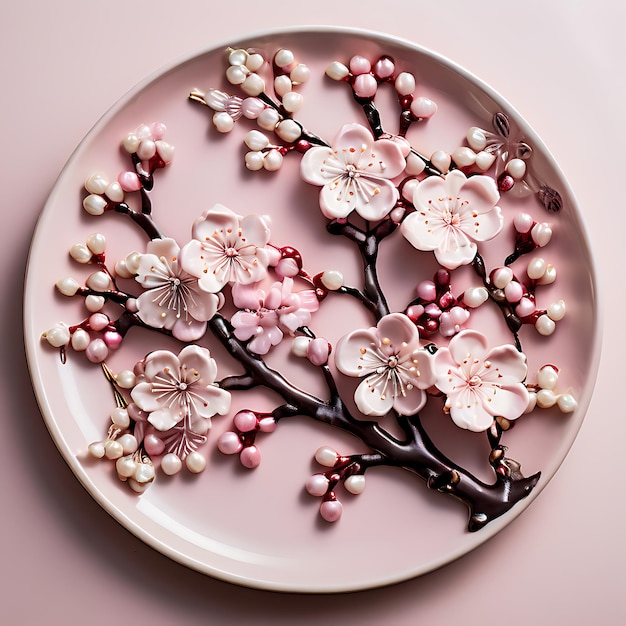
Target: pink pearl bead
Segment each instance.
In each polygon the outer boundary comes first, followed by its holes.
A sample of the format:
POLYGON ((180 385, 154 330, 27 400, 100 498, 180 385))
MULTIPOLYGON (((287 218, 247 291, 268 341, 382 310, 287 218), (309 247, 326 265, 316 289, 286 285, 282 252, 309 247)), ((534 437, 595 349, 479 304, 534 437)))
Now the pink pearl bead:
POLYGON ((165 445, 163 441, 159 438, 153 434, 148 434, 144 439, 143 443, 145 451, 151 456, 159 456, 164 451, 165 445))
POLYGON ((261 455, 259 450, 256 446, 252 445, 243 449, 240 454, 240 461, 243 466, 249 469, 253 469, 257 467, 261 461, 261 455))
POLYGON ((95 331, 99 331, 103 330, 108 326, 110 321, 108 316, 102 313, 94 313, 89 317, 88 322, 90 328, 95 331))
POLYGON ((111 349, 117 349, 123 341, 123 337, 116 331, 111 330, 104 333, 103 339, 107 346, 111 349))
POLYGON ((227 455, 239 453, 243 447, 240 439, 237 433, 230 431, 224 433, 218 438, 217 445, 218 448, 222 453, 227 455))
POLYGON ((392 60, 388 57, 383 57, 376 62, 373 72, 378 78, 383 79, 388 78, 393 75, 395 70, 395 66, 392 60))
POLYGON ((241 432, 250 432, 255 430, 257 426, 257 417, 255 413, 251 411, 247 410, 242 410, 237 413, 234 417, 233 423, 237 429, 241 432))
POLYGON ((307 357, 314 365, 319 366, 323 365, 328 361, 329 347, 328 341, 320 337, 309 342, 307 349, 307 357))
POLYGON ((363 98, 371 98, 377 93, 377 80, 370 74, 360 74, 355 78, 354 85, 354 90, 357 96, 363 98))
POLYGON ((352 74, 356 75, 360 75, 365 73, 369 73, 371 69, 371 64, 368 59, 360 55, 356 55, 350 60, 349 67, 352 74))
POLYGON ((109 351, 105 343, 102 339, 98 338, 90 342, 86 349, 85 353, 88 360, 94 363, 101 363, 107 358, 109 351))
POLYGON ((411 305, 407 310, 407 315, 414 323, 423 315, 425 310, 423 305, 411 305))
POLYGON ((320 497, 324 496, 327 491, 329 483, 328 479, 322 474, 314 474, 306 481, 305 487, 308 493, 313 496, 320 497))
POLYGON ((518 316, 522 318, 532 314, 535 310, 535 306, 533 302, 528 298, 522 297, 519 303, 516 307, 515 310, 518 316))
POLYGON ((514 227, 517 232, 522 234, 526 233, 530 231, 534 223, 532 216, 526 213, 520 213, 515 216, 514 221, 514 227))
POLYGON ((419 298, 425 301, 430 302, 434 301, 437 295, 435 282, 426 280, 419 283, 417 287, 417 294, 419 298))
POLYGON ((273 417, 267 417, 260 420, 258 424, 260 432, 268 433, 272 432, 277 428, 277 424, 273 417))
POLYGON ((324 501, 320 507, 320 514, 324 520, 331 523, 339 520, 342 514, 343 509, 342 504, 338 501, 324 501))
POLYGON ((138 176, 135 172, 125 171, 120 173, 118 177, 118 181, 120 185, 124 191, 129 192, 138 191, 142 186, 141 182, 138 176))
POLYGON ((245 117, 249 119, 256 119, 260 114, 264 110, 265 106, 262 101, 257 98, 253 97, 249 97, 244 100, 241 107, 242 112, 245 117))
POLYGON ((505 295, 507 300, 512 303, 518 302, 523 296, 523 288, 521 284, 514 280, 513 280, 509 283, 508 283, 504 289, 505 295))

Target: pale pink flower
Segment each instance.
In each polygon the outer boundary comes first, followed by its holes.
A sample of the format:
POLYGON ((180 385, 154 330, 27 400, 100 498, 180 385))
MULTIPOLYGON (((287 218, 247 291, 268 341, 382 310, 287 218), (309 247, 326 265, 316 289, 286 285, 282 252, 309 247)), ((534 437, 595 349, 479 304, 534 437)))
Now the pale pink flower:
POLYGON ((366 415, 382 416, 388 413, 392 408, 400 414, 412 415, 418 412, 426 402, 426 394, 424 390, 432 386, 435 380, 432 368, 432 355, 420 346, 419 333, 415 325, 403 314, 393 313, 383 317, 376 327, 353 331, 341 339, 336 348, 335 363, 339 371, 349 376, 364 378, 356 390, 354 398, 358 409, 366 415))
POLYGON ((265 354, 282 340, 285 332, 292 334, 300 327, 308 325, 311 319, 311 313, 318 309, 319 303, 313 290, 305 290, 293 293, 293 280, 285 277, 282 282, 276 282, 266 291, 258 285, 234 285, 232 290, 233 302, 239 309, 231 319, 236 337, 243 341, 251 340, 248 346, 249 350, 257 354, 265 354))
POLYGON ((383 219, 393 208, 398 198, 397 188, 391 180, 404 170, 406 163, 401 150, 397 143, 388 139, 380 139, 376 141, 370 131, 358 124, 350 124, 343 127, 335 140, 332 148, 324 147, 312 147, 304 155, 301 162, 301 177, 307 182, 321 187, 319 201, 322 212, 328 219, 345 218, 354 210, 366 220, 377 221, 383 219))
POLYGON ((184 420, 188 420, 189 427, 196 432, 204 432, 210 424, 212 416, 216 414, 224 415, 230 410, 231 394, 216 385, 217 366, 208 349, 191 344, 182 349, 178 356, 166 350, 158 350, 151 353, 145 358, 138 384, 131 391, 132 400, 140 409, 148 413, 148 421, 161 432, 170 429, 184 420))
POLYGON ((181 250, 181 264, 184 270, 198 279, 200 287, 207 292, 216 293, 229 283, 248 284, 255 283, 265 277, 270 257, 267 247, 270 238, 269 221, 267 217, 254 214, 242 218, 224 206, 218 204, 204 214, 194 224, 192 230, 193 239, 181 250))
POLYGON ((193 341, 204 335, 208 320, 214 316, 221 303, 217 295, 200 289, 198 279, 183 270, 179 261, 180 248, 173 239, 155 239, 147 244, 146 253, 139 256, 136 280, 146 290, 137 299, 138 315, 142 321, 154 328, 167 328, 177 338, 184 341, 193 341))
POLYGON ((448 269, 471 263, 477 252, 477 242, 486 241, 496 236, 503 228, 503 219, 500 208, 496 205, 500 197, 494 180, 487 176, 477 175, 467 178, 464 173, 458 170, 453 170, 444 177, 432 176, 419 183, 414 191, 413 202, 416 210, 405 218, 401 226, 401 231, 405 238, 418 250, 433 251, 438 262, 448 269))
POLYGON ((525 355, 509 344, 502 345, 489 350, 486 337, 477 331, 465 330, 452 338, 448 347, 439 349, 435 355, 436 387, 446 394, 445 408, 457 426, 476 432, 484 431, 491 427, 495 417, 500 416, 510 420, 518 418, 528 406, 528 392, 523 382, 527 373, 527 364, 525 355))

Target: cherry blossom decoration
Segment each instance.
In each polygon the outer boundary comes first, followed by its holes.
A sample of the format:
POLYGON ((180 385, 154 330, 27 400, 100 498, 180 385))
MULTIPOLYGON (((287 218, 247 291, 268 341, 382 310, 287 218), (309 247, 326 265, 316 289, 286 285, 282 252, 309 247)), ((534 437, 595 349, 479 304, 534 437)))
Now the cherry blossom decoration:
POLYGON ((146 253, 138 256, 136 280, 147 290, 137 298, 137 314, 145 323, 154 328, 165 328, 172 331, 175 338, 185 341, 197 340, 206 333, 207 322, 218 310, 221 300, 216 294, 199 289, 198 279, 185 272, 180 266, 179 260, 180 248, 173 239, 166 238, 158 240, 151 240, 146 247, 146 253))
POLYGON ((432 354, 420 347, 418 329, 404 314, 392 313, 382 318, 374 329, 353 331, 339 341, 335 357, 336 366, 345 375, 364 378, 358 386, 354 397, 358 408, 363 414, 373 416, 382 416, 388 413, 392 408, 400 414, 411 415, 420 410, 426 403, 426 395, 424 390, 433 385, 436 380, 432 368, 432 354))
POLYGON ((266 291, 257 285, 234 285, 232 290, 233 302, 240 310, 235 313, 231 320, 236 338, 244 341, 251 340, 247 348, 252 352, 263 355, 282 340, 285 332, 292 334, 300 327, 307 326, 311 320, 311 313, 319 309, 319 302, 313 289, 293 292, 293 280, 287 277, 281 282, 276 282, 266 291))
POLYGON ((330 219, 344 218, 354 211, 366 220, 377 221, 383 219, 393 208, 398 198, 398 192, 391 180, 404 170, 406 161, 398 144, 388 139, 381 139, 374 141, 373 135, 364 127, 358 124, 350 124, 343 127, 334 141, 332 148, 324 147, 313 147, 304 154, 301 163, 301 177, 308 183, 322 187, 319 200, 322 213, 330 219))
POLYGON ((447 269, 453 269, 472 262, 477 252, 477 242, 490 240, 503 229, 503 217, 500 209, 496 204, 500 197, 494 181, 490 177, 479 175, 468 178, 460 170, 453 170, 443 178, 433 176, 419 183, 414 190, 413 203, 416 210, 405 218, 400 229, 406 239, 418 250, 433 251, 438 262, 447 269))
POLYGON ((526 411, 529 403, 529 395, 524 382, 527 372, 526 356, 509 343, 489 350, 487 340, 481 333, 471 330, 464 330, 452 338, 447 348, 442 348, 435 354, 436 387, 446 394, 447 398, 445 408, 457 426, 476 432, 482 432, 490 428, 495 418, 500 417, 510 421, 516 419, 526 411))
POLYGON ((203 214, 194 224, 192 230, 193 239, 181 250, 181 264, 184 270, 193 276, 197 277, 200 288, 208 292, 216 293, 229 283, 249 284, 260 281, 266 274, 270 258, 267 246, 270 237, 269 218, 253 214, 242 218, 227 208, 219 204, 203 214))
POLYGON ((192 345, 182 349, 178 356, 166 350, 158 350, 149 354, 144 361, 142 374, 138 378, 138 382, 131 392, 132 399, 139 408, 149 414, 148 420, 157 430, 166 431, 184 421, 186 426, 195 432, 204 433, 211 427, 211 416, 227 414, 230 408, 231 397, 229 393, 216 385, 217 366, 208 349, 192 345))

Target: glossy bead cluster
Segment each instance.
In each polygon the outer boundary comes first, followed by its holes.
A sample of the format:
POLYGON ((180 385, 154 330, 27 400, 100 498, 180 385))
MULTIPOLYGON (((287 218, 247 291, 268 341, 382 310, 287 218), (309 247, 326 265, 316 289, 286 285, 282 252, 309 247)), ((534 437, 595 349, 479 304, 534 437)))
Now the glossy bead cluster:
POLYGON ((559 371, 556 366, 548 364, 541 367, 537 374, 537 382, 533 385, 528 385, 529 397, 529 404, 526 412, 530 413, 537 407, 543 409, 551 408, 556 406, 562 413, 572 413, 577 407, 577 402, 572 394, 568 392, 563 393, 557 392, 557 387, 559 375, 559 371))
POLYGON ((342 481, 345 490, 354 495, 360 495, 365 490, 365 477, 358 462, 355 458, 341 456, 333 449, 327 446, 322 446, 316 451, 315 456, 317 463, 330 469, 326 472, 314 473, 307 481, 305 487, 308 493, 315 497, 321 497, 320 514, 323 519, 328 522, 336 522, 342 517, 343 506, 337 497, 335 491, 336 486, 342 481))
POLYGON ((235 415, 233 419, 234 430, 225 432, 218 438, 217 447, 222 453, 229 455, 238 454, 241 464, 248 469, 255 469, 261 463, 261 453, 255 442, 258 433, 270 433, 274 431, 277 424, 271 413, 261 413, 250 410, 240 410, 235 415))

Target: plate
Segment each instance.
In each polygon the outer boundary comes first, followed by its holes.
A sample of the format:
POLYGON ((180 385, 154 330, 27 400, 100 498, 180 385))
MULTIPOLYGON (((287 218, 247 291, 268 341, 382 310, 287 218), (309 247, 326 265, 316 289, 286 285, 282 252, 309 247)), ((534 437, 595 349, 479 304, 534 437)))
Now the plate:
MULTIPOLYGON (((389 584, 427 573, 465 554, 495 535, 530 505, 554 475, 574 441, 589 402, 598 363, 598 316, 593 263, 581 216, 565 177, 536 133, 502 97, 459 66, 416 45, 381 34, 345 29, 310 27, 262 33, 216 47, 177 62, 138 85, 100 119, 67 162, 45 206, 32 241, 25 291, 25 341, 33 384, 50 434, 77 478, 109 514, 148 545, 188 567, 220 579, 262 589, 301 592, 345 592, 389 584), (205 337, 192 341, 210 352, 219 372, 211 375, 206 354, 181 356, 177 363, 202 361, 213 414, 206 441, 179 473, 171 455, 162 467, 154 436, 150 442, 155 471, 119 479, 129 469, 115 460, 117 447, 104 448, 113 409, 134 401, 146 411, 130 414, 140 422, 166 429, 172 412, 155 417, 141 392, 130 393, 128 372, 150 352, 163 350, 178 355, 184 343, 155 329, 131 328, 118 348, 115 333, 107 335, 106 371, 117 377, 117 387, 105 377, 101 340, 89 346, 92 362, 65 342, 93 312, 88 333, 77 333, 76 347, 104 334, 102 314, 115 321, 123 310, 109 303, 100 311, 97 293, 112 288, 95 263, 104 245, 107 267, 124 258, 126 271, 156 272, 133 264, 154 232, 126 218, 118 186, 104 188, 123 171, 124 203, 141 216, 140 187, 130 153, 142 149, 144 167, 152 155, 149 133, 158 143, 161 166, 154 171, 150 221, 183 246, 181 259, 198 286, 208 266, 200 240, 187 249, 195 221, 197 238, 218 214, 236 229, 237 217, 256 213, 272 220, 269 245, 261 217, 241 227, 257 248, 256 262, 244 271, 272 274, 285 291, 282 296, 240 288, 240 307, 254 310, 238 318, 239 341, 225 337, 233 311, 229 286, 226 300, 205 337), (448 343, 479 341, 474 332, 501 349, 485 358, 511 369, 499 415, 512 418, 479 433, 457 427, 464 414, 475 431, 486 429, 453 405, 446 415, 442 391, 459 400, 433 372, 457 352, 448 343), (373 328, 368 336, 384 352, 389 328, 412 341, 420 324, 426 334, 419 353, 422 381, 397 373, 389 359, 360 378, 351 376, 350 341, 338 346, 340 338, 355 330, 373 328), (459 191, 481 208, 462 251, 435 241, 419 216, 430 185, 432 200, 459 191), (429 399, 421 415, 429 463, 391 454, 416 426, 411 419, 372 415, 382 406, 381 373, 416 404, 429 399), (250 293, 277 317, 275 298, 287 307, 290 277, 299 260, 308 278, 295 277, 296 306, 289 311, 316 333, 292 342, 293 318, 263 322, 250 303, 250 293), (325 361, 351 418, 339 429, 302 414, 335 395, 324 375, 325 361), (280 123, 276 139, 274 106, 255 97, 261 75, 270 94, 273 88, 268 59, 274 59, 281 101, 299 124, 280 123), (254 440, 233 427, 233 415, 248 408, 266 417, 283 405, 275 431, 267 418, 254 440), (363 234, 377 249, 377 286, 363 290, 363 262, 357 241, 363 234), (397 169, 397 158, 408 156, 408 142, 383 133, 398 133, 402 109, 411 148, 409 176, 397 169), (354 138, 377 158, 366 163, 340 152, 354 138), (330 188, 320 153, 325 150, 326 160, 343 169, 339 187, 330 188), (267 377, 268 365, 309 395, 280 394, 283 379, 267 377), (491 483, 500 484, 498 505, 475 494, 491 483), (252 317, 264 329, 253 349, 268 353, 260 360, 244 347, 257 336, 252 317), (354 207, 336 194, 355 190, 365 195, 354 207), (244 371, 273 388, 245 388, 244 371), (229 377, 230 400, 209 383, 229 377), (468 255, 475 237, 486 274, 468 255), (479 501, 471 512, 453 496, 462 493, 479 501), (83 289, 89 279, 92 298, 62 295, 83 289), (435 305, 432 279, 443 266, 440 288, 435 305), (378 399, 353 394, 369 382, 378 399), (319 475, 323 473, 340 481, 333 492, 319 475), (532 396, 539 406, 517 418, 532 396), (523 485, 524 497, 505 495, 523 485), (355 184, 355 171, 371 184, 355 184), (284 340, 270 347, 278 329, 284 340), (396 183, 407 178, 396 199, 396 183), (375 327, 382 317, 393 323, 375 327)), ((130 299, 126 318, 148 318, 150 306, 130 299)), ((121 269, 119 290, 139 296, 143 289, 121 269)), ((186 339, 204 320, 171 332, 186 339)), ((394 407, 403 413, 401 393, 392 392, 394 407)), ((220 299, 202 292, 204 304, 220 299)), ((249 412, 237 422, 245 432, 249 412)), ((132 455, 126 438, 122 456, 132 455)), ((481 389, 491 389, 484 374, 481 389)))

